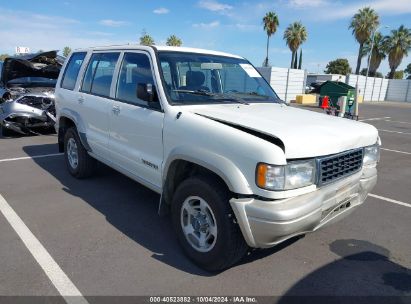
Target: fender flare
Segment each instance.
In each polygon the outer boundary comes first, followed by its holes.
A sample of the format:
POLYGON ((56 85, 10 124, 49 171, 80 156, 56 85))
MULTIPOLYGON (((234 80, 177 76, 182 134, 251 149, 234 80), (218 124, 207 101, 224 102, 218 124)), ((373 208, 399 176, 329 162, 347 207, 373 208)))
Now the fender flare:
POLYGON ((171 150, 163 167, 163 186, 166 181, 170 166, 175 160, 182 160, 197 164, 215 173, 225 182, 231 192, 245 194, 252 194, 252 191, 247 180, 239 168, 228 158, 199 147, 187 146, 179 146, 171 150))
POLYGON ((69 119, 73 121, 79 133, 80 132, 85 133, 85 125, 83 121, 78 113, 67 108, 64 108, 60 110, 59 120, 64 117, 69 119))
POLYGON ((85 125, 83 121, 78 113, 67 108, 62 108, 64 109, 61 109, 58 121, 56 123, 58 127, 58 134, 60 134, 60 123, 59 123, 61 118, 65 118, 69 119, 74 122, 75 125, 80 139, 84 147, 87 151, 91 152, 91 149, 88 143, 86 135, 86 131, 85 125))

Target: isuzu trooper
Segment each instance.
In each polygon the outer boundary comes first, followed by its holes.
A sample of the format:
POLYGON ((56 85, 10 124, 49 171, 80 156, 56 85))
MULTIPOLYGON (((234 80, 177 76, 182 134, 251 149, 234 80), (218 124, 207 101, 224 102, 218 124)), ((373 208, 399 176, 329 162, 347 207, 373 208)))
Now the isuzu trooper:
POLYGON ((239 261, 250 247, 257 248, 271 247, 290 238, 312 232, 347 216, 363 203, 367 195, 376 183, 380 141, 377 130, 368 124, 287 106, 277 95, 256 69, 245 59, 239 56, 220 52, 179 47, 126 45, 75 50, 67 60, 58 79, 55 93, 57 117, 56 126, 60 151, 64 152, 68 170, 75 178, 87 178, 93 173, 97 161, 106 164, 160 194, 159 214, 171 214, 173 227, 184 251, 190 259, 205 269, 213 271, 227 268, 239 261))

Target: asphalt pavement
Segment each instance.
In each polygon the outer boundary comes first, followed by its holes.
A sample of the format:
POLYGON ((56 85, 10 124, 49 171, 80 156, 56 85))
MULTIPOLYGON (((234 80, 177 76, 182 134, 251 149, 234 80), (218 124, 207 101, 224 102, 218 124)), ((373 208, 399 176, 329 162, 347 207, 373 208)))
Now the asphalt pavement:
POLYGON ((278 300, 290 295, 349 296, 407 296, 409 302, 411 294, 411 104, 382 103, 360 105, 360 119, 377 127, 382 141, 381 158, 378 183, 364 204, 352 215, 336 224, 270 249, 254 251, 238 265, 220 273, 208 273, 197 267, 184 256, 171 227, 169 218, 157 217, 159 195, 105 166, 100 167, 95 177, 84 180, 75 180, 66 170, 62 155, 58 153, 56 135, 48 135, 13 138, 0 138, 0 194, 4 199, 3 207, 8 206, 12 211, 6 216, 0 212, 0 296, 60 296, 62 287, 85 296, 152 296, 163 295, 240 296, 271 296, 278 300), (44 249, 50 257, 42 261, 36 254, 44 249), (67 277, 66 283, 57 282, 62 274, 67 277), (23 242, 21 235, 30 237, 33 242, 23 242))

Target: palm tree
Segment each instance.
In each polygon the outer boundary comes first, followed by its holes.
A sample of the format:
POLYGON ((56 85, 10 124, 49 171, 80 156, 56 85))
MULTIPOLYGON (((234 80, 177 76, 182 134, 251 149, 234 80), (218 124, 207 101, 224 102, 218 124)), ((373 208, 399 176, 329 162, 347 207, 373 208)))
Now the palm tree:
POLYGON ((154 40, 150 35, 146 34, 145 34, 140 37, 140 43, 141 45, 145 45, 148 46, 153 45, 155 44, 154 40))
POLYGON ((408 55, 408 52, 411 48, 411 30, 402 25, 396 30, 392 30, 390 36, 385 37, 385 41, 387 50, 390 69, 389 78, 392 79, 394 75, 396 70, 401 63, 403 57, 408 55))
POLYGON ((363 56, 367 56, 371 51, 371 54, 369 69, 369 75, 373 77, 375 77, 377 71, 383 59, 385 59, 387 50, 386 49, 386 42, 384 38, 380 32, 376 32, 374 35, 373 49, 371 50, 371 39, 364 44, 363 51, 363 56))
POLYGON ((369 7, 362 8, 364 9, 359 9, 357 13, 353 17, 349 26, 350 29, 352 29, 352 33, 360 45, 357 59, 356 74, 359 74, 360 69, 361 65, 361 60, 363 56, 363 48, 365 43, 369 40, 371 36, 373 31, 375 31, 379 24, 379 17, 377 13, 373 9, 369 7))
POLYGON ((279 25, 279 19, 276 13, 274 12, 268 12, 263 18, 263 22, 264 30, 266 31, 267 35, 267 36, 266 58, 263 64, 266 68, 269 64, 268 58, 269 42, 270 37, 276 32, 279 25))
POLYGON ((295 58, 297 54, 297 51, 301 44, 305 42, 307 40, 307 36, 308 36, 306 28, 302 24, 301 22, 294 22, 288 26, 284 33, 283 39, 286 40, 286 43, 292 53, 291 65, 290 67, 292 68, 295 61, 295 58))
POLYGON ((62 52, 64 57, 68 57, 68 56, 71 52, 72 51, 70 47, 66 46, 63 48, 63 52, 62 52))
POLYGON ((297 69, 298 55, 298 53, 296 52, 292 68, 295 69, 297 69))
POLYGON ((167 38, 167 40, 166 45, 169 46, 181 46, 182 44, 182 40, 176 36, 174 35, 172 35, 167 38))

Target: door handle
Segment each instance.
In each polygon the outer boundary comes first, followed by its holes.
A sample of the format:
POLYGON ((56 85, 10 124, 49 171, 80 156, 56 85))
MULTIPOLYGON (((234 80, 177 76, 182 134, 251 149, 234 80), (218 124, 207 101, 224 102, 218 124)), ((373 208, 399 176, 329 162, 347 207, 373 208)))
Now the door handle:
POLYGON ((81 104, 84 102, 84 98, 85 97, 82 96, 78 97, 78 101, 80 105, 81 104))
POLYGON ((112 108, 112 112, 116 115, 118 115, 120 112, 120 107, 118 106, 113 106, 112 108))

